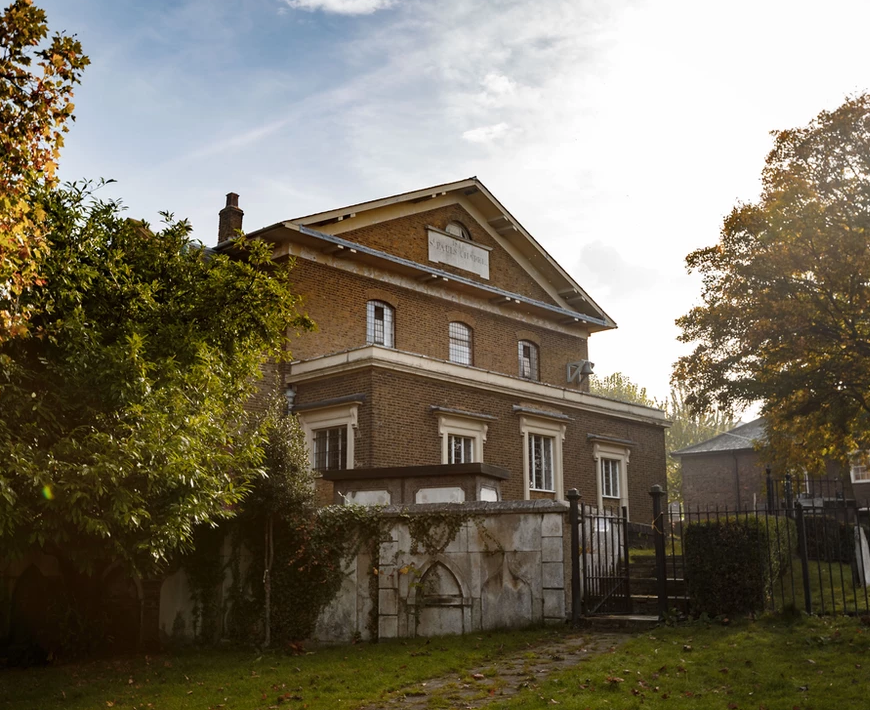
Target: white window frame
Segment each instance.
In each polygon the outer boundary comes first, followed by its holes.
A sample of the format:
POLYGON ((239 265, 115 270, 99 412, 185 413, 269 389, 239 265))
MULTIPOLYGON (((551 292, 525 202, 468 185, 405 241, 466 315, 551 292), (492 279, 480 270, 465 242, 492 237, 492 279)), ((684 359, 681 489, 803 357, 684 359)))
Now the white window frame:
MULTIPOLYGON (((326 406, 321 408, 307 410, 297 413, 297 417, 302 427, 308 447, 310 468, 314 471, 315 432, 319 430, 347 426, 346 447, 346 469, 354 469, 355 434, 358 424, 358 415, 359 401, 346 404, 326 406)), ((315 472, 318 476, 321 472, 315 472)))
POLYGON ((441 413, 438 417, 439 436, 441 437, 442 464, 448 464, 450 460, 449 435, 464 437, 473 439, 472 452, 472 462, 484 462, 483 447, 487 439, 488 426, 485 421, 469 416, 441 413))
POLYGON ((548 437, 553 440, 553 476, 554 496, 556 500, 564 500, 563 455, 562 450, 566 432, 566 424, 558 420, 526 415, 520 415, 520 432, 522 437, 523 459, 523 477, 524 499, 528 500, 533 490, 530 486, 529 435, 538 435, 548 437))
POLYGON ((311 457, 313 463, 311 468, 320 472, 331 470, 346 469, 347 455, 347 442, 348 434, 346 426, 340 425, 336 427, 320 427, 313 429, 312 433, 313 447, 311 457), (339 448, 341 456, 338 461, 339 465, 334 468, 328 468, 330 457, 329 432, 333 431, 344 433, 344 441, 342 446, 341 438, 339 438, 339 448), (327 453, 323 461, 327 464, 327 468, 316 469, 318 448, 317 444, 318 434, 326 432, 327 453))
POLYGON ((454 464, 459 463, 473 463, 475 460, 475 437, 451 433, 447 433, 448 447, 448 463, 454 464), (461 458, 466 459, 464 442, 470 443, 468 460, 457 461, 455 460, 450 460, 453 456, 453 448, 451 445, 452 441, 457 440, 457 439, 463 442, 461 458))
POLYGON ((528 436, 529 478, 528 482, 530 491, 547 492, 555 492, 554 467, 554 437, 538 434, 529 434, 528 436), (543 458, 545 464, 549 457, 549 468, 541 464, 542 481, 539 486, 533 479, 533 461, 539 458, 543 458), (540 442, 540 450, 535 444, 540 442))
POLYGON ((602 456, 599 460, 599 464, 601 471, 601 475, 602 499, 608 499, 621 501, 623 488, 621 472, 623 467, 623 462, 621 458, 613 458, 602 456), (616 495, 613 495, 613 490, 608 494, 606 485, 609 481, 611 489, 615 489, 616 495), (612 475, 614 466, 616 475, 612 475))
POLYGON ((595 461, 597 497, 599 508, 608 507, 625 507, 627 511, 629 506, 628 489, 628 470, 630 459, 630 447, 614 443, 596 441, 593 446, 593 457, 595 461), (601 462, 605 459, 615 460, 619 462, 619 498, 603 497, 603 467, 601 462))
POLYGON ((863 463, 854 463, 850 465, 850 477, 852 483, 870 483, 870 466, 863 463))
POLYGON ((369 299, 366 304, 366 343, 379 345, 389 348, 395 348, 395 310, 392 305, 384 301, 377 299, 369 299), (376 330, 374 326, 375 318, 375 308, 380 307, 384 310, 383 329, 383 342, 377 342, 372 335, 376 330))

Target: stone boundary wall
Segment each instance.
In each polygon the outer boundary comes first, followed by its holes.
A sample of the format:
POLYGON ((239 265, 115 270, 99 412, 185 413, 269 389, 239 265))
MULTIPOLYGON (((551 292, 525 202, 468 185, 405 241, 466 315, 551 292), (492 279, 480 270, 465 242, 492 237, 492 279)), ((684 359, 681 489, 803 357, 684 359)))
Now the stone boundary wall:
POLYGON ((419 505, 384 508, 383 515, 396 517, 386 541, 380 544, 376 561, 367 553, 361 553, 350 563, 342 590, 320 617, 315 637, 324 642, 344 642, 355 638, 370 639, 458 634, 547 623, 564 624, 570 602, 570 535, 567 504, 548 500, 419 505), (440 552, 426 551, 418 541, 417 552, 406 516, 422 515, 437 519, 437 514, 452 512, 473 516, 440 552))

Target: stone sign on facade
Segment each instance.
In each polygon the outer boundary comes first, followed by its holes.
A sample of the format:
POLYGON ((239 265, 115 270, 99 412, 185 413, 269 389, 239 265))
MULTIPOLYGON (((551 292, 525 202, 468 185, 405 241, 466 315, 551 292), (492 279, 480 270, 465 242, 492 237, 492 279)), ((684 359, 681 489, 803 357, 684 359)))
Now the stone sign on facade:
POLYGON ((453 237, 429 227, 428 234, 428 257, 430 261, 450 265, 477 274, 485 279, 489 280, 489 251, 485 248, 462 239, 453 237))

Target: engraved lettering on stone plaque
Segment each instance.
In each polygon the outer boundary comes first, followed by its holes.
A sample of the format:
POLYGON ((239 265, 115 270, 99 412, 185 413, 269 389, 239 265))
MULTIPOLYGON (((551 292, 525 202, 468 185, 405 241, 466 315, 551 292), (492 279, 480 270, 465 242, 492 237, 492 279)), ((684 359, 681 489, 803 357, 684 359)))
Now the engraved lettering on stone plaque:
POLYGON ((485 279, 489 279, 489 251, 464 240, 455 238, 430 229, 428 235, 429 261, 447 264, 479 275, 485 279))

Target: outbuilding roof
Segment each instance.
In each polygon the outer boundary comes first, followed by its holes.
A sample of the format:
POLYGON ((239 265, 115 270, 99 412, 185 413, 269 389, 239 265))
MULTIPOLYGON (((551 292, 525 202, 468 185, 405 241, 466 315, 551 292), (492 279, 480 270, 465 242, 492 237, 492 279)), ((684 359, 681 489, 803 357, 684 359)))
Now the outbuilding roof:
POLYGON ((687 455, 748 450, 753 449, 756 442, 764 439, 766 435, 765 426, 766 420, 762 417, 748 423, 741 424, 731 430, 699 443, 670 453, 673 456, 678 457, 687 455))

